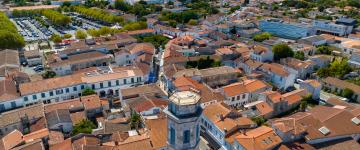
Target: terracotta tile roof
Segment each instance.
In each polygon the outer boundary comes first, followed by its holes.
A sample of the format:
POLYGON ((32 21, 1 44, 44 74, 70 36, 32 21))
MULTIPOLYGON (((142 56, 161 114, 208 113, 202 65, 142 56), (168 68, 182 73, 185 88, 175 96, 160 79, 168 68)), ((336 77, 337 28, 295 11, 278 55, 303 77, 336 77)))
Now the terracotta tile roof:
POLYGON ((6 126, 17 123, 21 122, 21 118, 27 116, 30 120, 30 118, 33 119, 44 117, 43 107, 43 103, 39 103, 41 104, 37 104, 30 106, 21 108, 10 111, 5 112, 0 114, 0 128, 4 128, 6 126))
POLYGON ((305 80, 304 82, 309 84, 314 87, 320 87, 321 85, 321 83, 316 80, 314 80, 308 79, 310 80, 305 80))
POLYGON ((214 122, 214 123, 219 121, 220 120, 221 120, 220 116, 223 115, 224 117, 231 113, 230 107, 229 109, 227 105, 226 107, 226 104, 222 103, 216 103, 214 104, 208 105, 203 111, 203 115, 205 115, 210 121, 214 122))
POLYGON ((271 86, 264 82, 260 80, 247 80, 247 79, 241 82, 237 82, 223 87, 224 91, 225 94, 229 97, 235 96, 244 93, 251 93, 256 91, 260 89, 266 88, 266 87, 270 88, 271 86))
POLYGON ((61 109, 70 109, 68 110, 75 109, 82 109, 83 107, 83 105, 79 98, 74 98, 76 99, 67 100, 55 103, 52 103, 44 105, 44 112, 46 113, 50 112, 54 110, 61 109))
POLYGON ((213 76, 217 75, 234 74, 238 73, 238 72, 235 68, 227 66, 223 66, 219 67, 215 67, 206 69, 203 69, 199 70, 203 78, 204 77, 213 76))
POLYGON ((42 140, 41 139, 37 139, 37 140, 29 142, 23 145, 13 148, 12 150, 45 150, 45 148, 42 140))
POLYGON ((167 100, 161 99, 153 99, 149 100, 136 104, 134 109, 138 112, 141 112, 146 111, 154 107, 166 108, 164 107, 166 107, 168 103, 167 100))
MULTIPOLYGON (((312 140, 326 138, 336 137, 348 135, 359 134, 360 132, 360 127, 351 121, 355 117, 349 110, 323 106, 317 106, 306 112, 300 112, 292 115, 288 117, 282 118, 275 121, 275 124, 278 124, 278 122, 282 122, 283 129, 294 130, 304 129, 307 133, 305 137, 307 141, 308 140, 312 140), (326 127, 330 132, 324 135, 318 130, 322 127, 326 127), (293 123, 289 124, 284 122, 283 120, 288 120, 293 118, 293 123), (338 124, 341 123, 341 125, 338 124)), ((299 133, 301 132, 296 132, 299 133)))
POLYGON ((92 95, 84 96, 80 97, 80 102, 83 103, 83 104, 85 108, 85 110, 100 108, 101 106, 100 99, 98 95, 94 94, 92 95))
POLYGON ((264 46, 259 45, 255 45, 253 48, 253 52, 258 55, 261 55, 267 52, 268 50, 269 52, 269 48, 268 48, 264 46))
POLYGON ((359 94, 360 94, 360 86, 357 85, 346 81, 331 77, 326 77, 328 78, 323 79, 323 83, 324 82, 328 84, 330 84, 336 87, 343 89, 347 88, 351 89, 354 93, 359 94))
POLYGON ((280 144, 282 141, 279 136, 278 136, 274 133, 273 129, 265 126, 262 126, 255 129, 253 129, 245 133, 241 134, 236 137, 237 142, 242 145, 245 149, 250 150, 256 150, 271 149, 280 144))
POLYGON ((56 131, 50 131, 49 134, 49 138, 48 142, 50 146, 53 145, 54 145, 58 143, 62 143, 64 140, 64 134, 62 132, 56 131))
POLYGON ((287 57, 289 58, 284 58, 280 60, 282 64, 297 70, 300 69, 305 69, 311 67, 313 65, 315 65, 315 62, 311 61, 312 60, 302 61, 300 60, 295 58, 287 57))
POLYGON ((49 149, 52 150, 72 150, 72 145, 71 138, 69 138, 65 140, 60 143, 54 144, 55 145, 50 145, 49 149))
POLYGON ((46 128, 40 130, 33 132, 32 132, 23 136, 23 140, 27 142, 29 142, 37 139, 41 139, 49 136, 49 130, 46 128))
POLYGON ((216 49, 217 54, 220 55, 229 55, 233 54, 233 52, 230 48, 226 47, 222 47, 224 48, 220 48, 216 49))
POLYGON ((132 55, 133 54, 137 53, 142 52, 150 54, 154 54, 155 50, 155 47, 150 43, 137 43, 130 45, 129 48, 130 46, 129 51, 132 55))
POLYGON ((83 83, 94 83, 96 82, 112 80, 122 78, 133 76, 143 76, 143 74, 141 70, 137 68, 134 68, 130 69, 126 69, 118 70, 108 73, 91 72, 91 74, 95 74, 93 75, 88 75, 87 73, 83 73, 75 74, 59 77, 58 77, 42 80, 26 83, 20 84, 20 91, 21 95, 27 95, 29 94, 43 92, 76 85, 79 85, 83 83), (48 86, 43 86, 43 85, 47 85, 48 86))
POLYGON ((0 148, 5 150, 9 150, 20 144, 24 142, 22 138, 23 134, 19 131, 17 130, 15 130, 11 132, 2 138, 0 144, 0 148))
POLYGON ((67 58, 67 59, 55 61, 56 62, 48 62, 48 65, 51 67, 55 67, 67 65, 79 64, 82 63, 93 62, 99 60, 108 59, 108 60, 112 59, 112 55, 106 54, 96 51, 93 52, 81 53, 82 54, 72 55, 67 58))
POLYGON ((151 145, 150 139, 142 139, 144 140, 140 140, 129 143, 122 144, 115 147, 115 149, 120 150, 140 150, 138 149, 145 150, 151 150, 153 149, 151 145))
POLYGON ((265 102, 261 102, 255 105, 255 106, 258 111, 259 111, 261 116, 264 116, 272 113, 273 112, 273 108, 269 106, 270 105, 265 102))
POLYGON ((280 76, 285 77, 289 76, 289 72, 284 68, 285 67, 279 64, 275 63, 267 64, 269 63, 264 63, 261 67, 263 70, 274 73, 280 76))
POLYGON ((262 93, 262 94, 266 95, 268 99, 272 101, 273 103, 277 103, 281 101, 282 96, 279 92, 275 91, 266 91, 262 93))
POLYGON ((282 95, 283 99, 287 101, 289 105, 296 103, 299 103, 303 97, 307 95, 309 93, 304 89, 300 89, 290 92, 286 93, 282 95))
POLYGON ((226 86, 224 87, 223 88, 224 92, 227 97, 232 97, 240 94, 247 93, 249 92, 243 83, 237 82, 239 83, 234 83, 226 86))
POLYGON ((167 118, 161 118, 157 119, 150 119, 145 121, 145 123, 150 131, 150 140, 152 143, 152 147, 155 149, 157 149, 168 146, 167 145, 167 118))
POLYGON ((86 115, 84 111, 79 112, 71 113, 70 115, 72 122, 73 125, 75 125, 79 123, 83 120, 87 119, 86 115))
POLYGON ((263 65, 263 63, 261 63, 261 62, 250 59, 250 60, 245 61, 244 63, 248 66, 254 69, 255 69, 263 65))
POLYGON ((127 34, 132 35, 144 34, 149 33, 153 33, 156 31, 152 29, 147 28, 149 29, 138 30, 130 31, 126 32, 127 34))
POLYGON ((31 124, 30 125, 30 132, 33 132, 44 129, 45 128, 47 128, 46 124, 46 120, 45 117, 42 117, 36 120, 31 124))
POLYGON ((17 91, 17 89, 14 81, 13 81, 9 79, 4 79, 6 80, 1 80, 0 83, 0 102, 4 102, 8 100, 12 100, 16 99, 20 97, 20 95, 17 91))
POLYGON ((98 145, 100 144, 100 140, 97 137, 84 135, 82 138, 76 139, 72 141, 72 146, 73 150, 80 150, 84 149, 82 147, 86 145, 98 145))

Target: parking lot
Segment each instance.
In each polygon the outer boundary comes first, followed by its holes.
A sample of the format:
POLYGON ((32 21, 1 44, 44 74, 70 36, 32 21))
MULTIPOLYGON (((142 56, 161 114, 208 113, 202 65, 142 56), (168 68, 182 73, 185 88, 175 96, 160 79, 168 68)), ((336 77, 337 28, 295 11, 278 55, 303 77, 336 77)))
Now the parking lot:
POLYGON ((20 35, 22 35, 27 42, 31 41, 46 40, 51 37, 51 36, 53 33, 54 32, 50 30, 40 24, 37 20, 29 18, 15 18, 17 19, 12 19, 12 20, 17 28, 20 35))

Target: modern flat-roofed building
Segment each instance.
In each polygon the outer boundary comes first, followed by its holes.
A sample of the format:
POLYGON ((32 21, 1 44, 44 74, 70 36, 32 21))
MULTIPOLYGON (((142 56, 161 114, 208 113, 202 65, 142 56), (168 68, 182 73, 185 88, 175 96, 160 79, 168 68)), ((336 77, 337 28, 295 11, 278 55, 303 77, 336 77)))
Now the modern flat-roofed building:
POLYGON ((315 34, 314 33, 311 26, 304 24, 287 23, 282 20, 276 19, 267 19, 265 20, 261 20, 259 23, 259 27, 262 31, 271 33, 272 34, 279 37, 284 38, 293 39, 297 39, 311 35, 315 34))

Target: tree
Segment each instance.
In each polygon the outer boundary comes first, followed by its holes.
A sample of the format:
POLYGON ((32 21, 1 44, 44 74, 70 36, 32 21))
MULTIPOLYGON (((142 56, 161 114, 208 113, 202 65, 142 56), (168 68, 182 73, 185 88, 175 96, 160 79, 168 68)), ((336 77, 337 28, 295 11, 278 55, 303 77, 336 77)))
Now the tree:
POLYGON ((81 30, 77 30, 75 34, 76 38, 79 39, 86 39, 87 38, 87 34, 83 31, 81 30))
POLYGON ((85 133, 90 134, 92 133, 92 129, 95 129, 96 127, 96 125, 92 122, 91 121, 86 119, 87 120, 82 120, 81 122, 77 124, 73 127, 73 131, 72 131, 71 135, 74 136, 80 133, 85 133))
POLYGON ((294 53, 293 51, 287 44, 281 43, 282 44, 277 44, 273 46, 272 50, 274 54, 274 59, 276 60, 280 60, 281 58, 292 57, 293 57, 294 53))
POLYGON ((96 94, 96 93, 93 89, 89 88, 85 88, 82 92, 82 96, 86 96, 96 94))
POLYGON ((130 120, 130 123, 131 129, 138 129, 141 123, 141 119, 139 114, 135 112, 132 112, 130 120))
POLYGON ((325 45, 317 47, 316 54, 323 54, 330 55, 332 52, 329 47, 330 46, 323 46, 325 45))
POLYGON ((125 0, 116 0, 115 3, 115 9, 116 9, 126 12, 130 10, 131 9, 131 5, 125 2, 123 1, 125 0))
POLYGON ((62 41, 62 37, 61 36, 57 34, 53 34, 50 38, 50 40, 54 42, 55 43, 61 43, 62 41))
POLYGON ((305 56, 304 52, 300 51, 296 51, 294 55, 294 58, 301 60, 305 60, 305 56))
POLYGON ((90 36, 95 37, 100 37, 100 33, 99 30, 94 29, 90 29, 88 30, 87 31, 87 32, 90 36))
POLYGON ((64 37, 65 39, 69 39, 73 36, 70 34, 64 34, 63 38, 64 37))
POLYGON ((348 64, 347 59, 337 59, 331 63, 330 66, 323 68, 321 68, 317 71, 317 75, 322 78, 328 77, 329 76, 338 78, 342 78, 345 75, 352 71, 352 69, 350 65, 348 64))
POLYGON ((254 117, 250 119, 257 124, 259 126, 263 125, 264 123, 265 125, 266 119, 265 118, 261 116, 256 116, 258 117, 254 117))
POLYGON ((351 89, 347 88, 346 87, 343 91, 342 89, 341 96, 342 96, 349 99, 352 99, 352 97, 354 93, 351 89))
POLYGON ((157 48, 164 47, 166 43, 170 40, 168 37, 158 34, 153 35, 141 36, 136 37, 139 42, 146 42, 151 43, 157 48))
POLYGON ((47 71, 43 74, 42 75, 42 76, 44 79, 53 78, 57 75, 56 74, 54 71, 47 71))
POLYGON ((16 27, 15 26, 3 12, 0 12, 0 49, 14 49, 23 47, 25 44, 25 42, 22 36, 19 35, 16 27))
POLYGON ((190 19, 188 23, 190 25, 197 25, 197 20, 193 19, 190 19))
POLYGON ((262 41, 266 40, 270 39, 271 35, 270 33, 266 32, 258 34, 253 37, 253 40, 259 42, 264 42, 262 41))

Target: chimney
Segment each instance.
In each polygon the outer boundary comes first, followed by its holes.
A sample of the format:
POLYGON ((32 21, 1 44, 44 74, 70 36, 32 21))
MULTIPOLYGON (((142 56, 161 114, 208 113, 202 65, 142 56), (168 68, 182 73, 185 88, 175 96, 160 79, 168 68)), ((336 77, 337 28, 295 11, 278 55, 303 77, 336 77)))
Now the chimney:
POLYGON ((222 113, 220 116, 220 120, 223 121, 224 121, 225 118, 224 117, 222 113))

